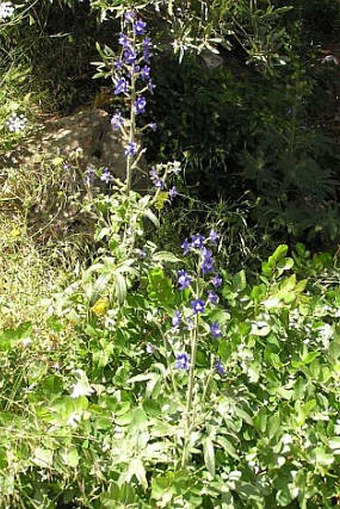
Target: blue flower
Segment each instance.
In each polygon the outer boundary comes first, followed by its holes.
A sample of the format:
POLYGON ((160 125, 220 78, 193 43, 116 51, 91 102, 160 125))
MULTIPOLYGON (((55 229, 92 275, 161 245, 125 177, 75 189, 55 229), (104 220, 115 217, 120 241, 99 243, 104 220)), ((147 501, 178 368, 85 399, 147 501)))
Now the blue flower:
POLYGON ((201 250, 201 254, 203 258, 202 260, 202 264, 201 269, 202 267, 202 273, 205 274, 214 270, 214 261, 212 257, 212 254, 210 250, 204 247, 201 250))
POLYGON ((175 328, 179 326, 181 322, 181 315, 179 311, 175 311, 174 315, 172 319, 172 326, 175 328))
POLYGON ((125 14, 124 18, 126 22, 130 22, 132 23, 134 21, 135 17, 135 13, 132 11, 127 11, 125 14))
POLYGON ((123 63, 121 59, 119 59, 121 58, 117 59, 114 65, 117 71, 121 71, 123 67, 123 63))
POLYGON ((147 255, 146 251, 137 248, 135 251, 136 251, 136 254, 140 257, 138 258, 144 259, 146 256, 147 255))
POLYGON ((150 37, 145 37, 143 41, 143 48, 146 49, 151 49, 152 43, 150 37))
POLYGON ((134 33, 138 36, 146 34, 145 33, 146 28, 146 24, 144 21, 140 20, 139 20, 134 23, 133 28, 134 33))
POLYGON ((152 94, 154 93, 154 90, 156 87, 151 79, 150 79, 147 86, 149 92, 152 94))
POLYGON ((137 144, 134 142, 129 142, 125 148, 125 152, 124 152, 126 156, 132 156, 136 155, 138 148, 137 144))
POLYGON ((218 374, 222 376, 225 375, 225 370, 222 363, 220 359, 217 359, 215 366, 215 369, 218 374))
POLYGON ((216 338, 221 337, 221 332, 220 327, 218 322, 213 322, 211 326, 210 325, 210 329, 212 336, 212 337, 216 339, 216 338))
POLYGON ((129 86, 125 78, 123 77, 118 80, 115 90, 114 89, 114 94, 117 95, 121 93, 127 93, 129 88, 129 86))
POLYGON ((195 234, 194 236, 193 234, 191 238, 192 242, 192 247, 195 248, 199 248, 199 249, 203 248, 205 237, 200 234, 195 234))
POLYGON ((187 320, 187 324, 186 329, 189 331, 193 330, 195 326, 194 321, 193 322, 192 318, 188 318, 187 320))
POLYGON ((195 315, 199 314, 200 313, 204 313, 205 309, 205 305, 204 303, 201 299, 197 299, 191 302, 192 309, 195 315))
POLYGON ((217 304, 218 302, 218 296, 212 291, 208 291, 208 300, 213 304, 217 304))
POLYGON ((149 126, 151 130, 155 132, 157 129, 157 123, 155 122, 151 122, 153 123, 149 123, 148 126, 149 126))
POLYGON ((220 236, 214 229, 212 229, 209 236, 210 241, 214 244, 217 245, 218 240, 220 236))
POLYGON ((130 70, 130 75, 131 77, 134 72, 136 74, 140 72, 140 66, 138 65, 134 65, 131 71, 130 70))
POLYGON ((177 195, 177 190, 175 186, 174 186, 169 190, 169 194, 168 192, 170 199, 171 199, 175 198, 177 195))
POLYGON ((125 63, 129 65, 135 63, 137 56, 136 52, 129 48, 127 48, 125 52, 124 50, 124 57, 125 63))
POLYGON ((159 178, 159 174, 156 168, 154 167, 149 171, 150 179, 153 180, 154 180, 159 178))
POLYGON ((188 275, 184 269, 182 269, 178 271, 178 283, 180 290, 183 290, 189 287, 192 280, 191 276, 188 275))
POLYGON ((141 78, 144 80, 146 80, 150 79, 150 74, 151 70, 149 66, 145 65, 141 68, 141 78))
POLYGON ((156 168, 152 168, 149 173, 151 179, 153 184, 156 188, 160 189, 164 188, 164 184, 161 179, 160 180, 159 174, 156 168))
POLYGON ((191 246, 187 238, 186 238, 182 244, 181 246, 183 250, 183 254, 184 256, 188 254, 190 252, 190 248, 191 246))
POLYGON ((131 49, 131 40, 125 34, 121 33, 118 38, 118 43, 126 50, 131 49))
POLYGON ((200 252, 203 258, 211 258, 212 256, 212 251, 204 246, 202 248, 201 246, 200 252))
POLYGON ((155 188, 160 189, 164 189, 165 186, 164 185, 163 181, 160 179, 154 179, 153 182, 153 186, 154 184, 155 188))
POLYGON ((221 286, 223 281, 220 275, 218 274, 216 274, 212 280, 211 281, 211 282, 215 288, 217 288, 221 286))
POLYGON ((143 49, 143 57, 146 63, 150 63, 150 61, 151 53, 149 49, 143 49))
POLYGON ((121 112, 116 112, 113 116, 111 120, 111 125, 114 130, 117 130, 124 126, 124 120, 122 116, 121 112))
POLYGON ((145 113, 146 101, 147 100, 143 97, 138 97, 134 104, 136 114, 139 115, 137 114, 145 113))
POLYGON ((101 181, 107 184, 112 180, 112 177, 108 168, 106 166, 102 171, 100 178, 101 181))
POLYGON ((182 353, 178 353, 175 355, 176 361, 175 368, 178 369, 183 369, 187 371, 189 370, 190 359, 188 355, 184 352, 182 353))

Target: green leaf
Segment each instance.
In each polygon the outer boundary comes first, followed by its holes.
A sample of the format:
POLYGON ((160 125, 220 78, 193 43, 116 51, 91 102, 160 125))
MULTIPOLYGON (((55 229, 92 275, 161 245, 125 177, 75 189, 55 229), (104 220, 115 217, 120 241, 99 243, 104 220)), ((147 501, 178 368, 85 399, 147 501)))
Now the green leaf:
POLYGON ((233 287, 237 292, 241 292, 245 289, 247 285, 246 278, 246 274, 244 270, 242 270, 236 274, 232 279, 233 287))
POLYGON ((53 463, 53 451, 46 449, 42 447, 39 447, 34 450, 32 461, 34 463, 40 467, 44 468, 48 468, 52 467, 53 463))
POLYGON ((159 228, 160 224, 160 223, 156 215, 149 209, 148 209, 143 212, 143 215, 147 218, 153 223, 156 228, 159 228))
POLYGON ((167 308, 173 303, 174 299, 174 295, 172 283, 171 279, 166 276, 165 275, 162 269, 158 267, 159 268, 155 268, 149 272, 148 277, 149 283, 147 287, 148 296, 151 300, 155 301, 160 305, 167 308))
POLYGON ((340 455, 340 437, 337 437, 335 436, 330 439, 329 440, 328 444, 330 449, 334 450, 333 454, 338 455, 340 455))
POLYGON ((306 365, 312 362, 318 357, 320 356, 320 352, 313 351, 315 352, 310 352, 302 357, 302 361, 304 365, 306 365))
POLYGON ((267 422, 267 432, 268 436, 270 439, 274 438, 279 431, 280 429, 280 418, 278 413, 276 413, 269 418, 267 422))
POLYGON ((218 436, 216 439, 216 443, 220 445, 228 455, 235 459, 238 459, 238 455, 236 450, 235 448, 230 441, 223 436, 218 436))
POLYGON ((141 459, 139 458, 133 458, 129 466, 127 474, 126 472, 125 480, 128 484, 130 482, 133 476, 135 476, 145 491, 148 487, 148 484, 146 476, 146 472, 143 464, 141 459))
POLYGON ((260 410, 254 419, 254 425, 257 429, 263 433, 265 433, 266 429, 267 421, 267 413, 265 408, 261 408, 260 410))
POLYGON ((172 253, 167 251, 160 251, 155 253, 154 252, 153 259, 154 261, 158 262, 177 263, 181 260, 172 253))
POLYGON ((327 453, 325 449, 322 447, 317 447, 311 451, 311 457, 314 458, 316 464, 318 464, 324 466, 328 466, 332 465, 335 459, 333 455, 327 453))
POLYGON ((63 463, 68 466, 72 468, 76 468, 78 466, 79 462, 79 456, 78 452, 76 448, 72 448, 70 449, 64 449, 60 451, 60 453, 63 463))
POLYGON ((287 486, 284 488, 279 490, 276 494, 276 500, 277 504, 281 507, 286 507, 293 501, 295 497, 293 496, 287 486))
POLYGON ((253 426, 253 421, 251 417, 244 409, 237 407, 235 407, 235 414, 248 424, 248 425, 253 426))
POLYGON ((204 439, 203 443, 204 461, 207 468, 207 469, 212 477, 216 476, 215 475, 215 453, 213 444, 210 438, 208 437, 204 439))
POLYGON ((282 244, 283 245, 279 245, 274 252, 268 259, 269 264, 272 266, 280 260, 281 260, 287 255, 288 249, 288 245, 282 244))
POLYGON ((125 279, 122 274, 116 271, 114 274, 115 281, 116 285, 116 293, 118 301, 121 305, 123 303, 126 297, 126 293, 127 291, 125 279))

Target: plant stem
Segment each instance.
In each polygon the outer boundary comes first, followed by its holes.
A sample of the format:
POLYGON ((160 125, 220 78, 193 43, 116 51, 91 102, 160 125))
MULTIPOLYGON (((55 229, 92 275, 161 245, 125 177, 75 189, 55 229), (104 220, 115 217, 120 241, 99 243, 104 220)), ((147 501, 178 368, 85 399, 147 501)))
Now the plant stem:
MULTIPOLYGON (((131 83, 130 106, 130 125, 129 142, 130 144, 135 142, 136 120, 135 104, 136 98, 136 77, 134 72, 132 70, 131 75, 131 83)), ((127 159, 126 178, 126 192, 128 197, 130 195, 132 176, 132 172, 134 160, 134 156, 128 155, 127 159)), ((135 51, 135 34, 133 37, 133 51, 135 51)))
POLYGON ((191 355, 189 373, 185 414, 185 441, 184 445, 182 459, 182 463, 181 465, 183 469, 186 465, 187 459, 187 449, 189 438, 190 430, 192 422, 192 415, 193 391, 195 379, 195 368, 197 351, 198 337, 198 315, 195 315, 195 323, 193 328, 191 332, 191 355))
MULTIPOLYGON (((181 465, 183 469, 186 464, 188 458, 187 449, 192 423, 192 414, 193 396, 193 392, 195 381, 195 372, 197 351, 198 341, 198 326, 199 318, 197 313, 194 317, 194 325, 191 331, 191 355, 189 373, 189 378, 188 383, 186 404, 185 417, 185 438, 182 459, 181 465)), ((197 268, 196 286, 195 297, 197 299, 199 295, 199 288, 198 284, 200 267, 200 263, 198 263, 197 268)))

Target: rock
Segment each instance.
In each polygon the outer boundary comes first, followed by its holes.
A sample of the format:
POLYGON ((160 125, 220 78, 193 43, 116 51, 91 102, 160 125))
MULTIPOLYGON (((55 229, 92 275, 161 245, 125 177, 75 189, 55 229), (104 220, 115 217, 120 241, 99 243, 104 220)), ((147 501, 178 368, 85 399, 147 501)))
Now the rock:
MULTIPOLYGON (((27 142, 13 153, 8 155, 6 163, 10 165, 25 165, 28 169, 42 161, 49 162, 60 156, 67 160, 74 159, 75 154, 81 154, 81 166, 85 172, 87 167, 96 168, 97 169, 107 167, 113 176, 123 180, 126 172, 126 158, 124 154, 124 143, 121 135, 116 131, 112 130, 109 114, 103 110, 91 108, 79 111, 70 116, 49 118, 34 135, 27 139, 27 142)), ((142 179, 135 178, 135 186, 140 188, 142 179)))
POLYGON ((44 125, 41 135, 41 140, 38 144, 38 150, 41 154, 48 155, 52 158, 60 155, 67 159, 75 152, 81 150, 81 158, 85 166, 94 166, 95 168, 108 167, 113 175, 124 180, 125 172, 126 158, 124 154, 123 142, 118 133, 112 130, 108 113, 103 110, 97 109, 89 109, 83 110, 69 116, 47 120, 44 125))

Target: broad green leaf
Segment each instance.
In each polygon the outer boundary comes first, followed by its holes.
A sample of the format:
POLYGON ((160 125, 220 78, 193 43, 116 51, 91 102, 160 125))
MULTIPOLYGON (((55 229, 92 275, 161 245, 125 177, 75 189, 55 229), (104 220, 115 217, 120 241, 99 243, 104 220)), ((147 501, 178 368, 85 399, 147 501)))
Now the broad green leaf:
POLYGON ((332 465, 335 459, 333 455, 326 452, 325 448, 321 447, 317 447, 311 451, 311 456, 315 461, 315 463, 324 466, 328 466, 332 465))
POLYGON ((129 466, 128 471, 126 474, 125 479, 128 484, 131 480, 134 475, 145 491, 148 487, 148 484, 146 476, 146 472, 142 461, 140 458, 133 458, 129 466))
POLYGON ((222 437, 221 435, 216 438, 216 443, 220 445, 225 451, 225 452, 233 458, 236 459, 238 459, 238 455, 236 450, 232 443, 227 439, 223 436, 222 437))
POLYGON ((238 292, 244 291, 247 285, 246 278, 246 274, 244 270, 242 270, 239 272, 234 276, 233 277, 232 281, 234 289, 238 292))
POLYGON ((266 429, 267 421, 267 413, 265 408, 261 408, 260 410, 254 419, 254 425, 261 433, 265 433, 266 429))
POLYGON ((76 468, 78 466, 79 460, 79 456, 78 452, 76 448, 72 448, 70 449, 64 449, 60 451, 60 453, 63 463, 68 466, 72 468, 76 468))
POLYGON ((34 450, 32 461, 37 465, 42 468, 48 468, 52 467, 53 463, 53 451, 46 449, 42 447, 39 447, 34 450))
POLYGON ((337 437, 335 436, 330 439, 329 440, 328 444, 330 449, 334 450, 333 454, 338 455, 340 455, 340 437, 337 437))
POLYGON ((276 413, 269 418, 267 422, 267 433, 270 439, 274 438, 279 431, 280 429, 280 418, 278 414, 279 413, 276 413))
POLYGON ((287 254, 288 250, 288 246, 284 244, 280 245, 279 245, 274 252, 273 255, 270 256, 268 260, 271 265, 278 262, 278 261, 283 259, 287 254))
POLYGON ((180 262, 180 259, 173 254, 173 253, 166 251, 159 251, 153 254, 153 260, 157 262, 176 263, 180 262))
POLYGON ((156 228, 159 228, 160 224, 159 220, 155 214, 149 209, 148 209, 143 212, 143 215, 147 218, 153 223, 156 228))

